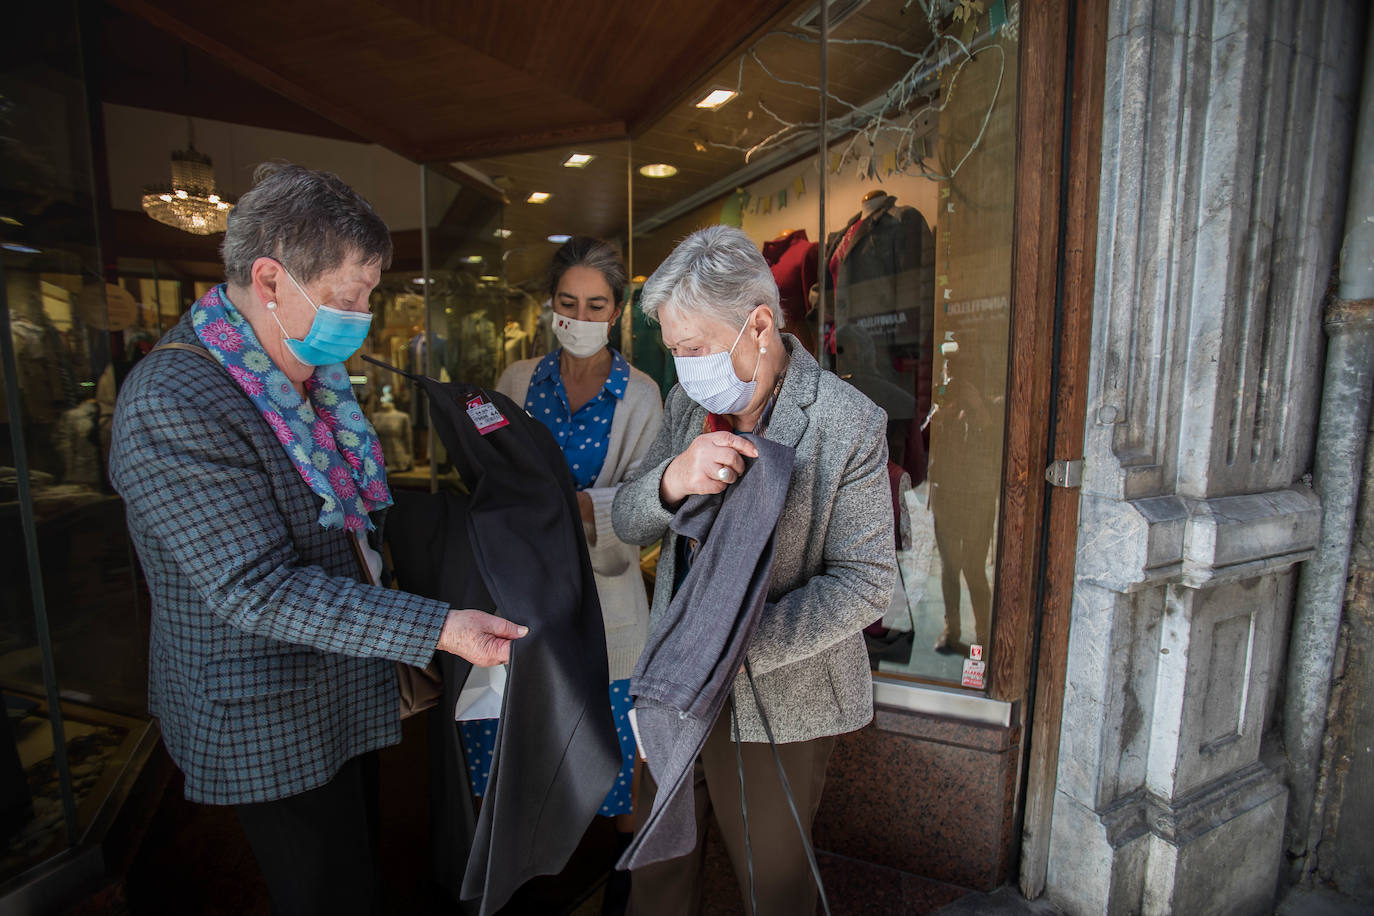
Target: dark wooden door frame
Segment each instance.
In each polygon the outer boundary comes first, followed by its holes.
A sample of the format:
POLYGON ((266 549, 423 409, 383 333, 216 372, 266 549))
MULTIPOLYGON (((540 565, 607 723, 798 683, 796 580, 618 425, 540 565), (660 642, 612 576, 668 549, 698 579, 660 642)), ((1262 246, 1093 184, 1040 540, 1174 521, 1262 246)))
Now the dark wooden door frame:
POLYGON ((1020 889, 1028 897, 1039 896, 1044 887, 1064 691, 1078 514, 1077 487, 1048 487, 1044 474, 1052 461, 1082 459, 1095 257, 1108 0, 1043 0, 1022 4, 1012 282, 1012 318, 1009 357, 1007 421, 990 681, 991 697, 1015 703, 1022 779, 1015 801, 1021 847, 1008 861, 1019 862, 1020 889))

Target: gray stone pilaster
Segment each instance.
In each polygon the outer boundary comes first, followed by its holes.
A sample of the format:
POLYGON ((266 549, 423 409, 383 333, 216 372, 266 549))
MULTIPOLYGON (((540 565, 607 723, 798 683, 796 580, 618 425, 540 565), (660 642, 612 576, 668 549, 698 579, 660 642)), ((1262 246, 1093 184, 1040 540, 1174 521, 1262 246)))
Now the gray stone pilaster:
POLYGON ((1071 914, 1270 913, 1282 850, 1287 790, 1273 735, 1297 564, 1311 557, 1321 529, 1321 501, 1303 481, 1313 447, 1322 348, 1321 305, 1338 246, 1347 166, 1350 94, 1361 56, 1358 1, 1112 0, 1108 47, 1092 342, 1076 574, 1047 893, 1071 914))

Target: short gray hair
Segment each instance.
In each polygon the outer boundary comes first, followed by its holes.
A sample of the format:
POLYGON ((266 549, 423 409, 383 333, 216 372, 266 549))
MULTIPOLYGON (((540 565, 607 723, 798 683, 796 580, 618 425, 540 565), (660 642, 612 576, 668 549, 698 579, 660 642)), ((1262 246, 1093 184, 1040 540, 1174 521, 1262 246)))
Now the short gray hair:
POLYGON ((735 327, 741 326, 752 311, 760 305, 769 306, 778 330, 783 327, 784 321, 779 304, 778 289, 770 268, 753 242, 740 229, 719 225, 696 231, 681 242, 645 283, 640 307, 646 316, 656 320, 659 309, 667 307, 683 313, 712 318, 735 327))
POLYGON ((364 264, 378 263, 383 271, 390 266, 393 248, 389 229, 365 199, 334 174, 287 163, 268 162, 257 167, 253 186, 230 212, 221 251, 226 277, 232 285, 249 286, 252 266, 258 257, 270 257, 286 265, 300 283, 308 283, 356 255, 364 264))

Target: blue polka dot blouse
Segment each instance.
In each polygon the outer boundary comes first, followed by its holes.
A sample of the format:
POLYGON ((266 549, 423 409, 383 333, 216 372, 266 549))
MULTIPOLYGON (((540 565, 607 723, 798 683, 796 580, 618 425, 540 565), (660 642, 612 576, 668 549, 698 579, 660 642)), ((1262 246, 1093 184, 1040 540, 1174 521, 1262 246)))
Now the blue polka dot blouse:
POLYGON ((613 364, 607 381, 594 397, 575 412, 571 412, 560 368, 561 347, 546 355, 534 369, 527 393, 525 409, 550 430, 561 448, 577 489, 582 490, 591 486, 599 474, 607 454, 611 424, 616 405, 625 395, 630 375, 629 363, 612 347, 613 364))

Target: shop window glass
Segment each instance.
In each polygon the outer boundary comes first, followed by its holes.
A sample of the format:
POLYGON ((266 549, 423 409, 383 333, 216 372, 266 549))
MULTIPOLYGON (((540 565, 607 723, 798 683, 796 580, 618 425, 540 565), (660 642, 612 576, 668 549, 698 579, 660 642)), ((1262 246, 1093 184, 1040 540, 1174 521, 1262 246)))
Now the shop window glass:
MULTIPOLYGON (((386 274, 372 298, 373 326, 363 352, 407 372, 492 387, 506 363, 534 349, 538 303, 505 284, 502 229, 505 209, 499 194, 477 189, 456 179, 450 169, 427 167, 417 173, 417 193, 423 200, 424 259, 398 252, 395 268, 386 274)), ((357 392, 387 454, 388 479, 393 487, 428 488, 443 481, 457 482, 452 467, 430 427, 428 403, 421 387, 413 381, 355 356, 348 364, 360 386, 357 392)))
MULTIPOLYGON (((866 635, 875 672, 982 689, 991 644, 994 576, 1005 419, 1010 301, 1019 4, 995 2, 981 5, 949 4, 943 15, 917 16, 919 27, 908 29, 891 96, 908 100, 905 105, 830 144, 827 162, 828 297, 821 335, 822 361, 886 410, 901 575, 889 612, 866 635)), ((883 22, 904 5, 876 0, 833 32, 829 72, 845 73, 842 62, 859 47, 881 55, 882 47, 845 44, 852 39, 882 38, 867 17, 883 22)))
POLYGON ((737 225, 759 245, 779 284, 787 330, 831 369, 886 410, 897 553, 902 574, 890 609, 866 634, 875 673, 981 690, 989 657, 1006 398, 1019 16, 1017 0, 980 3, 871 0, 861 4, 835 4, 826 51, 826 153, 819 152, 820 46, 815 6, 791 25, 766 35, 707 81, 740 94, 718 110, 676 109, 636 142, 636 165, 670 154, 736 189, 722 196, 663 198, 660 183, 635 175, 635 272, 649 275, 683 235, 719 222, 737 225))
POLYGON ((9 333, 3 344, 15 373, 0 393, 0 687, 7 715, 0 739, 0 881, 10 880, 72 843, 116 802, 121 773, 145 745, 147 604, 138 586, 121 503, 106 479, 110 421, 123 362, 124 334, 136 317, 132 295, 102 278, 91 185, 90 141, 75 5, 57 3, 8 8, 0 59, 0 299, 9 333), (29 578, 31 551, 36 552, 39 580, 29 578))

